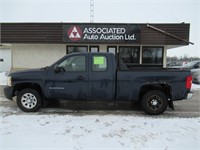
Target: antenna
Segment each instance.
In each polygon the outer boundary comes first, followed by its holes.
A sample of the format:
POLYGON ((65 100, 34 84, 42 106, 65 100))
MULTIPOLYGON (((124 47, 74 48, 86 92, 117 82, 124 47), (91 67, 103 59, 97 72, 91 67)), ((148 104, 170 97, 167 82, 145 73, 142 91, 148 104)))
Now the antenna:
POLYGON ((90 0, 90 23, 94 22, 94 0, 90 0))

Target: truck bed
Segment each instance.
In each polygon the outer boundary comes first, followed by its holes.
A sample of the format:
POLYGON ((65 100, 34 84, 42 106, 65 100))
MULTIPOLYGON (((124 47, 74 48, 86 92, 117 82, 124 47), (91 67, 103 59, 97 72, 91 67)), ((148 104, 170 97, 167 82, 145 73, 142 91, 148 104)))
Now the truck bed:
MULTIPOLYGON (((161 85, 169 85, 169 86, 173 92, 172 100, 176 100, 183 99, 185 95, 186 91, 185 86, 186 77, 190 75, 190 71, 186 71, 178 69, 171 69, 166 68, 160 69, 145 69, 141 68, 136 68, 133 70, 124 71, 120 70, 117 71, 117 80, 116 99, 119 100, 138 100, 139 92, 142 87, 150 85, 156 85, 154 86, 161 85)), ((151 88, 151 86, 148 87, 151 88)))

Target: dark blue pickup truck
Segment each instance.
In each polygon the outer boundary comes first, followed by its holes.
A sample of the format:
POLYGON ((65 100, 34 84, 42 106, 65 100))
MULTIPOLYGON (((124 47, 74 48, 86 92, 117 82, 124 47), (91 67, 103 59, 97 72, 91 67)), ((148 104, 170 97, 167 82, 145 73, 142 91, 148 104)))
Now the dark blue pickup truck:
POLYGON ((154 115, 162 114, 166 110, 167 106, 173 108, 173 101, 190 98, 193 94, 190 91, 192 80, 190 71, 187 71, 175 69, 166 69, 148 68, 144 69, 142 66, 130 69, 121 61, 116 62, 116 56, 110 53, 74 53, 65 56, 50 66, 45 68, 21 71, 10 73, 8 77, 8 85, 4 90, 6 98, 12 100, 14 96, 17 96, 17 104, 20 109, 26 112, 33 112, 38 110, 49 100, 57 99, 76 100, 85 100, 112 101, 116 102, 121 101, 138 101, 146 113, 154 115))

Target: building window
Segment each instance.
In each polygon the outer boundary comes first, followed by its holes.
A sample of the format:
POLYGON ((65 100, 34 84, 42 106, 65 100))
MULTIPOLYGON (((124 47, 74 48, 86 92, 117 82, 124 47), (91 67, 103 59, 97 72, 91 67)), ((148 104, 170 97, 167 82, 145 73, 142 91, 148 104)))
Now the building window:
POLYGON ((115 55, 116 55, 117 51, 117 47, 115 46, 108 46, 107 48, 107 52, 112 53, 115 55))
POLYGON ((94 55, 92 59, 92 71, 106 71, 107 69, 107 58, 105 56, 99 55, 94 55))
POLYGON ((99 52, 99 46, 90 46, 90 52, 99 52))
POLYGON ((122 62, 124 63, 128 66, 129 65, 135 64, 139 64, 140 56, 140 47, 124 46, 122 47, 121 45, 119 48, 119 57, 120 61, 124 61, 122 62))
POLYGON ((71 56, 73 57, 69 57, 59 64, 59 67, 63 68, 65 71, 69 72, 74 71, 72 72, 80 71, 84 71, 86 70, 85 59, 86 61, 85 56, 71 56))
POLYGON ((143 47, 142 54, 142 64, 152 64, 159 65, 163 64, 163 47, 143 47))
POLYGON ((88 50, 87 51, 88 47, 86 46, 67 46, 67 54, 77 52, 87 52, 88 50))

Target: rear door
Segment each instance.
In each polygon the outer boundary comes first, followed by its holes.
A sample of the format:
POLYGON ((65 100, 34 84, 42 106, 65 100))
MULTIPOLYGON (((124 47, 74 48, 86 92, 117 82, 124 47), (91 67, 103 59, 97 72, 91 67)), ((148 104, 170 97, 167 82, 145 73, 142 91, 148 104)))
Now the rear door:
POLYGON ((112 61, 113 58, 112 58, 110 54, 96 53, 90 53, 89 62, 90 62, 89 71, 89 99, 92 100, 112 100, 114 99, 115 87, 115 74, 114 67, 112 61))

